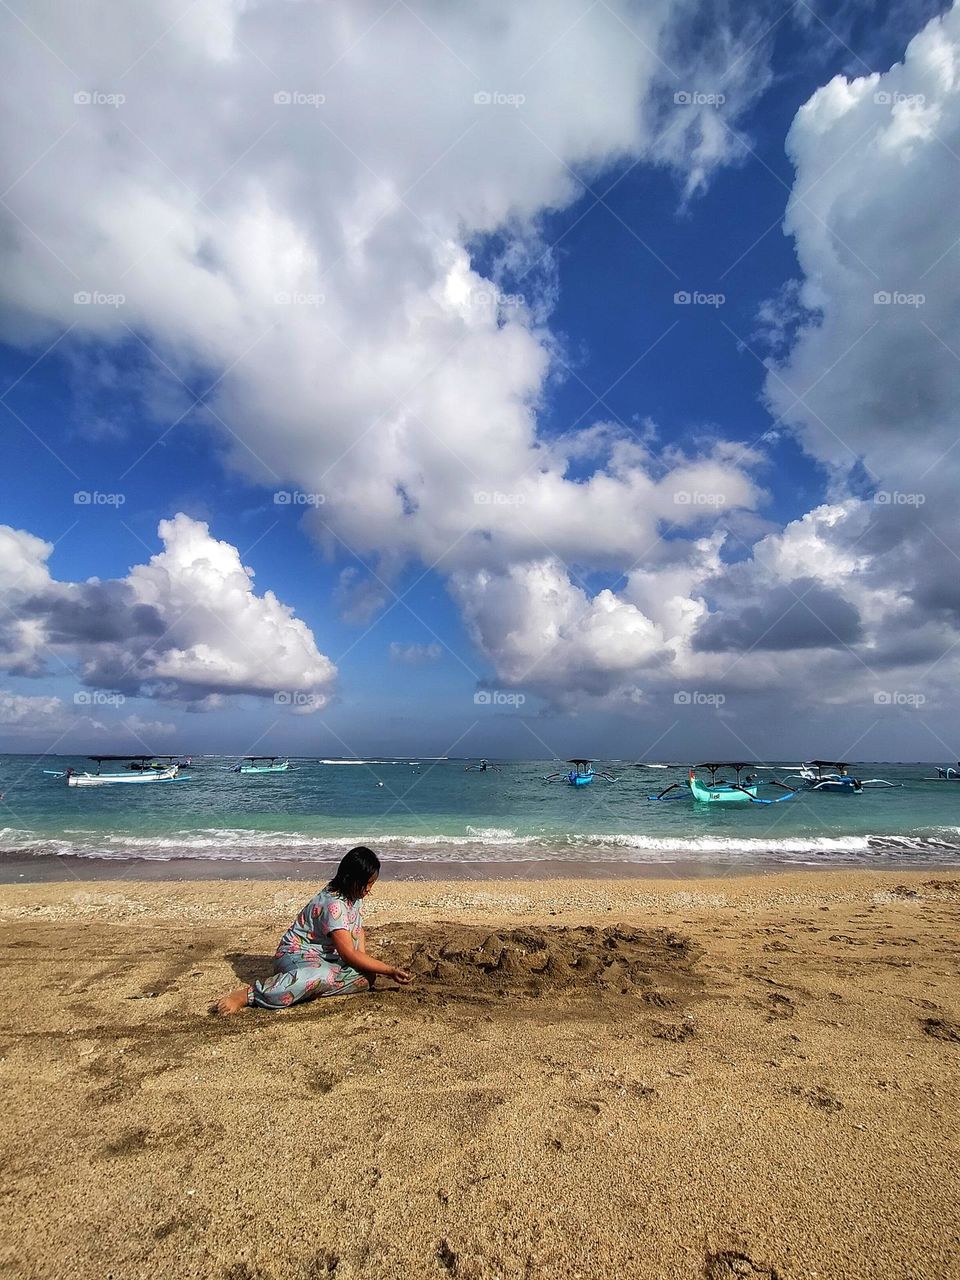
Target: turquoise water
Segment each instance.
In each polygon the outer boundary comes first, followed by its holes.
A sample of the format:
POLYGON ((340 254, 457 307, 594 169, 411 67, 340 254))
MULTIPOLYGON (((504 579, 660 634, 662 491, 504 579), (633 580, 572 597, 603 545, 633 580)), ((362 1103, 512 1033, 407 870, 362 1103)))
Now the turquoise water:
MULTIPOLYGON (((646 796, 686 777, 686 768, 653 769, 616 761, 597 763, 615 772, 619 780, 577 788, 541 780, 559 766, 549 761, 502 764, 500 772, 464 772, 464 761, 374 761, 347 765, 294 759, 289 773, 244 777, 230 772, 231 758, 199 758, 178 781, 135 787, 71 788, 41 770, 88 766, 82 757, 0 756, 0 858, 74 858, 329 862, 354 843, 366 842, 413 874, 418 864, 525 862, 649 864, 656 867, 695 862, 751 866, 865 865, 902 868, 960 864, 960 783, 929 781, 936 765, 866 764, 850 769, 855 776, 887 778, 905 785, 849 797, 807 793, 773 806, 697 806, 688 798, 653 804, 646 796)), ((760 795, 777 796, 776 790, 762 786, 760 795)))

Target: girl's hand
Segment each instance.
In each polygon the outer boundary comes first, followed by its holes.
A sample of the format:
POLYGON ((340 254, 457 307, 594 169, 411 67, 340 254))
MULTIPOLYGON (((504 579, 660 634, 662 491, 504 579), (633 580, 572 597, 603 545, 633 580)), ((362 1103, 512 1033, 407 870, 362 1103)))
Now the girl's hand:
POLYGON ((408 972, 399 968, 392 968, 389 975, 400 985, 406 985, 412 981, 412 975, 408 972))

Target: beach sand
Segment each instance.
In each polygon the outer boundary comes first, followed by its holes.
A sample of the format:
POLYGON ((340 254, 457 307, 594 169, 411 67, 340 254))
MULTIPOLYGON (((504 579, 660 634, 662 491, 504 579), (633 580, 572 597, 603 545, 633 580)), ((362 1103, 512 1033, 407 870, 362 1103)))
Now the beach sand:
POLYGON ((960 1274, 960 875, 832 872, 712 879, 381 883, 367 904, 370 948, 416 968, 415 986, 218 1020, 205 1014, 209 998, 267 971, 276 942, 310 888, 280 881, 19 884, 0 887, 4 1003, 2 1018, 4 1212, 0 1221, 0 1277, 95 1280, 303 1280, 599 1277, 914 1280, 960 1274))

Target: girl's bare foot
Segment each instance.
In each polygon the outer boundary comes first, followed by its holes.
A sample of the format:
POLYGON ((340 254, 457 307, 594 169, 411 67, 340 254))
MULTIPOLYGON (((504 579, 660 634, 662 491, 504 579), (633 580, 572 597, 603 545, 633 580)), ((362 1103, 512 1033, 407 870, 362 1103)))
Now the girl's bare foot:
POLYGON ((237 1013, 247 1007, 250 987, 242 987, 225 995, 210 1005, 209 1010, 210 1014, 218 1014, 222 1016, 227 1016, 237 1013))

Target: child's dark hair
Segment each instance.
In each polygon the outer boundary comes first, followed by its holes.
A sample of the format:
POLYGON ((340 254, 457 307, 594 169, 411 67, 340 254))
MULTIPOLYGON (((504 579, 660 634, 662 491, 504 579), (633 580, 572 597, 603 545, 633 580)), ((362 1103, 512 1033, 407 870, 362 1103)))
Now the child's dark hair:
POLYGON ((347 852, 341 861, 335 874, 329 885, 329 889, 350 900, 355 900, 361 896, 371 878, 380 875, 380 860, 372 850, 363 846, 357 846, 347 852))

